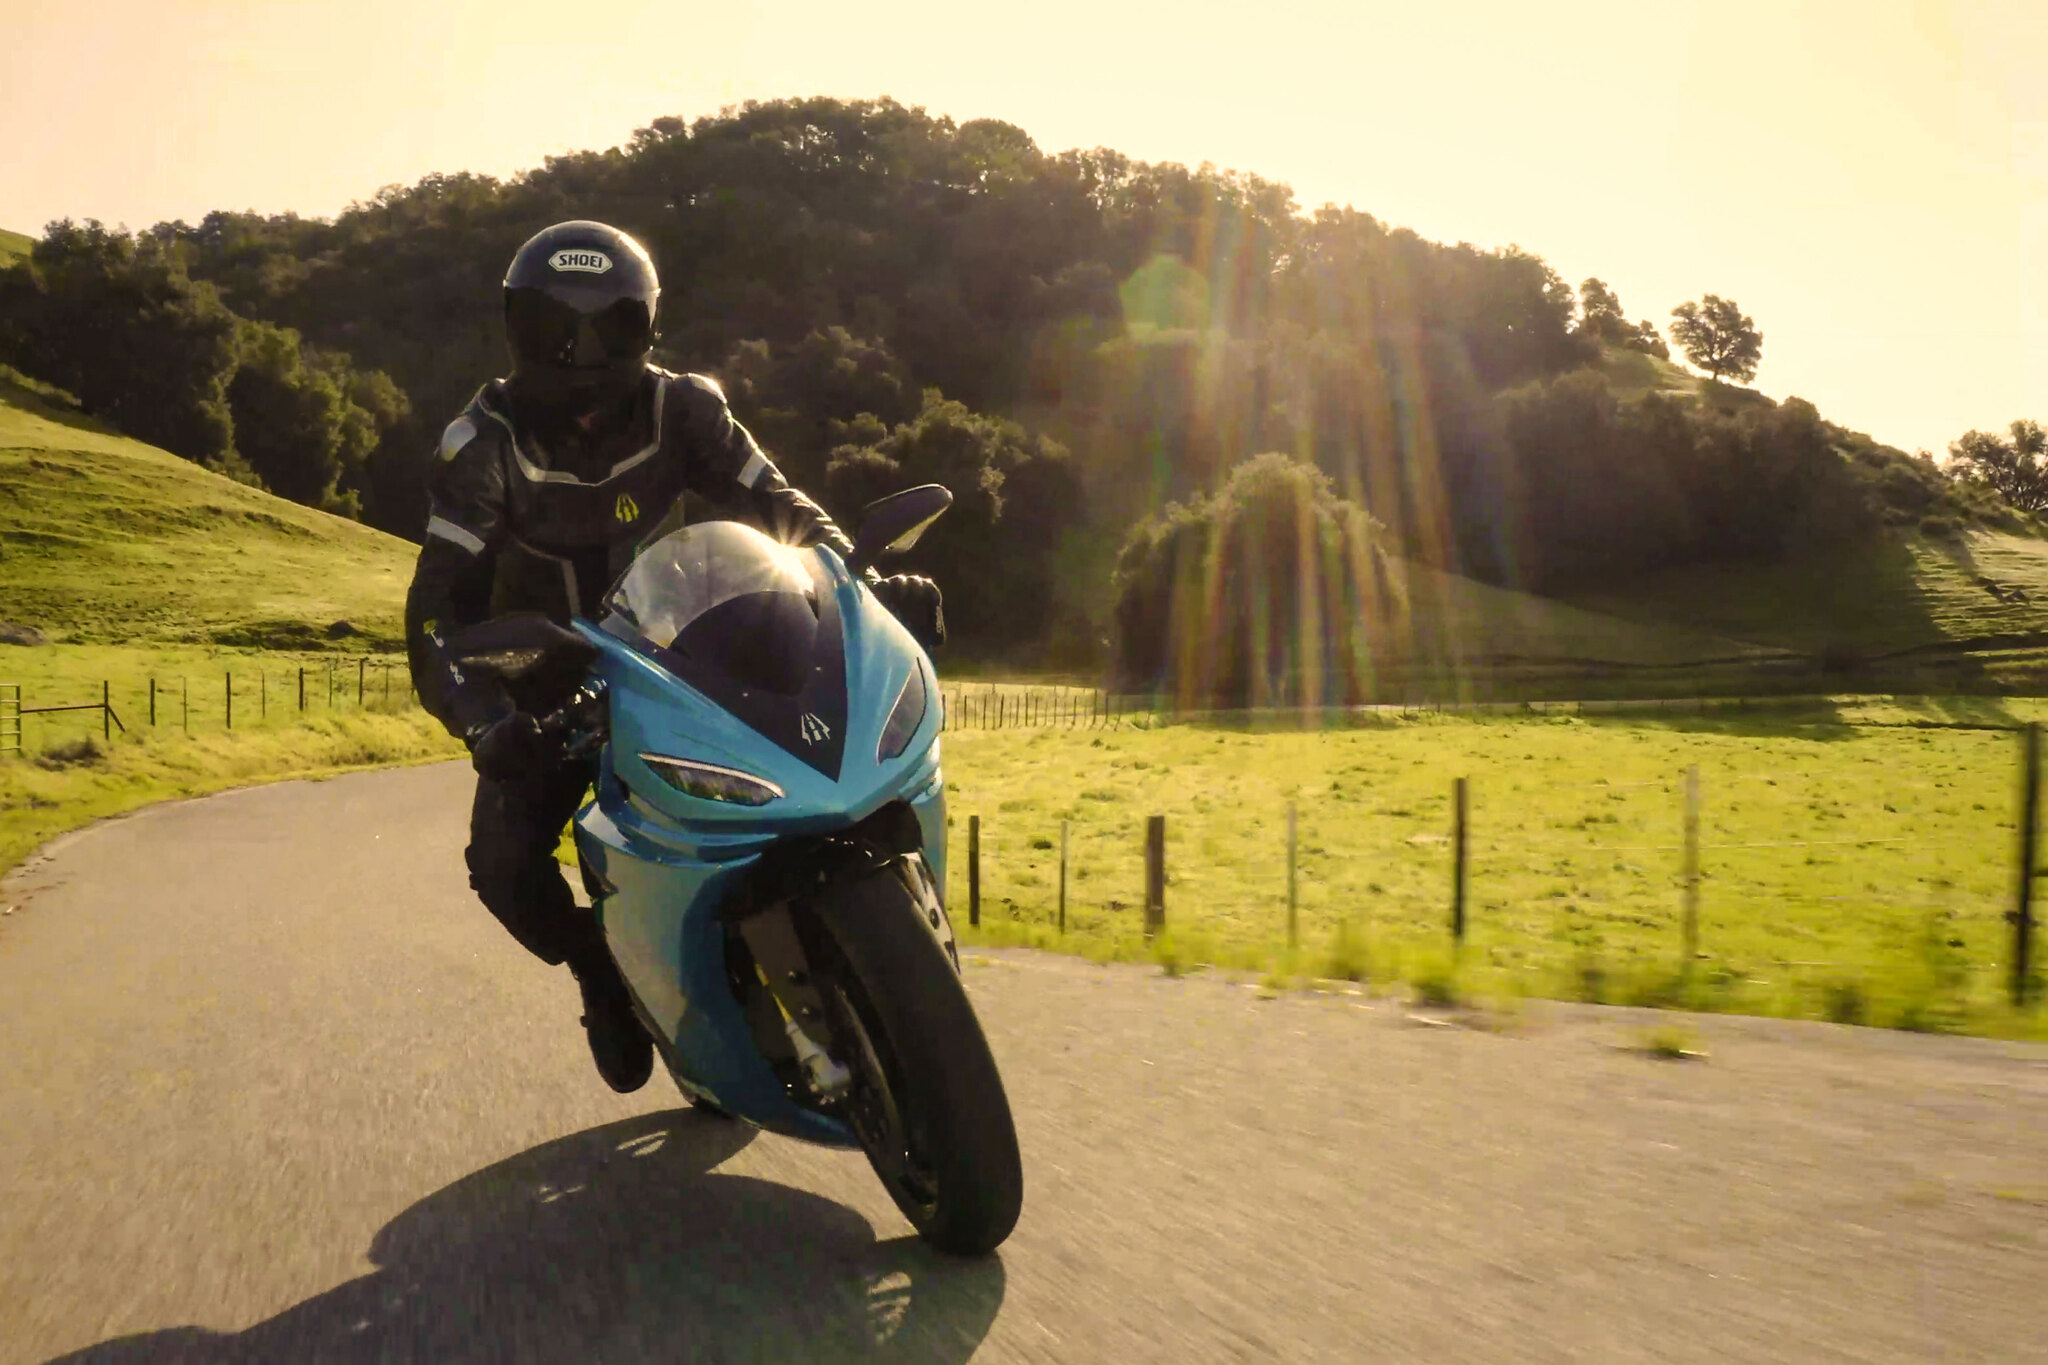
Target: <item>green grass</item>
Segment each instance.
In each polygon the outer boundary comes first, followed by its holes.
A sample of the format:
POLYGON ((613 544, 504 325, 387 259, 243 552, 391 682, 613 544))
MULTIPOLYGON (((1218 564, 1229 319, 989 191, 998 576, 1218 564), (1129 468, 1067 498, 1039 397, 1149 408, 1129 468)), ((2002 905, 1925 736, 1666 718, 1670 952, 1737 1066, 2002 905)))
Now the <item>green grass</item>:
POLYGON ((1659 359, 1646 353, 1603 345, 1599 369, 1617 398, 1627 401, 1638 399, 1652 392, 1691 396, 1699 393, 1705 382, 1674 362, 1659 359))
POLYGON ((1157 730, 953 732, 943 741, 953 832, 948 895, 965 923, 965 820, 981 816, 984 925, 977 941, 1059 947, 1101 958, 1153 958, 1178 972, 1205 964, 1261 975, 1285 964, 1286 803, 1299 802, 1299 975, 1398 983, 1426 996, 1545 996, 1825 1018, 1907 1027, 2043 1033, 2041 1016, 2014 1016, 2004 1008, 2018 741, 2005 731, 1943 727, 2048 718, 2040 703, 1873 701, 1807 711, 1638 720, 1395 720, 1315 733, 1172 726, 1157 730), (1699 764, 1704 788, 1701 960, 1680 962, 1682 771, 1699 764), (1451 778, 1471 778, 1469 931, 1462 953, 1449 957, 1451 778), (1141 937, 1144 818, 1167 815, 1169 940, 1155 949, 1141 937), (1061 820, 1070 822, 1069 935, 1054 934, 1058 855, 1034 843, 1056 840, 1061 820))
POLYGON ((27 255, 33 247, 35 239, 22 233, 0 228, 0 269, 12 263, 15 258, 27 255))
POLYGON ((106 742, 97 712, 24 716, 22 755, 0 757, 0 873, 55 833, 154 801, 278 778, 453 755, 459 748, 410 701, 409 678, 396 652, 414 547, 380 532, 278 499, 70 415, 60 394, 4 373, 0 388, 0 621, 37 628, 55 643, 41 646, 0 645, 0 683, 17 685, 26 707, 98 702, 104 687, 125 730, 106 742), (158 685, 157 725, 149 725, 150 681, 158 685), (306 711, 298 710, 300 669, 307 670, 306 711), (355 632, 331 638, 328 627, 345 619, 355 632), (230 677, 234 696, 233 732, 227 730, 230 677))
POLYGON ((1592 611, 1639 621, 1687 620, 1702 630, 1762 645, 1815 653, 1832 644, 1849 645, 1871 654, 1980 640, 1989 637, 2048 633, 2048 541, 1977 531, 1950 541, 1895 538, 1850 551, 1772 566, 1696 566, 1650 575, 1610 592, 1576 595, 1574 601, 1592 611), (1989 578, 2015 600, 2000 600, 1979 578, 1989 578))
POLYGON ((49 838, 98 819, 127 812, 158 801, 295 777, 319 776, 354 769, 453 757, 460 749, 426 713, 410 707, 394 712, 378 710, 321 715, 299 724, 258 729, 210 730, 187 736, 180 732, 142 730, 106 743, 92 733, 76 734, 38 746, 32 754, 0 757, 0 874, 8 871, 49 838))
POLYGON ((1697 1038, 1689 1029, 1675 1025, 1662 1025, 1644 1031, 1640 1038, 1641 1050, 1653 1057, 1664 1060, 1677 1060, 1703 1058, 1706 1054, 1700 1049, 1697 1038))
POLYGON ((417 548, 368 527, 285 501, 49 408, 35 409, 16 392, 0 406, 0 620, 37 627, 57 642, 112 644, 157 642, 320 646, 331 623, 346 620, 363 632, 348 645, 358 649, 365 639, 390 647, 401 641, 403 596, 417 548))
POLYGON ((1766 652, 1754 644, 1702 629, 1687 615, 1675 613, 1665 621, 1633 619, 1611 611, 1591 609, 1486 584, 1419 565, 1408 565, 1410 610, 1415 622, 1412 653, 1444 661, 1455 669, 1472 662, 1566 660, 1633 665, 1666 666, 1759 655, 1766 652))

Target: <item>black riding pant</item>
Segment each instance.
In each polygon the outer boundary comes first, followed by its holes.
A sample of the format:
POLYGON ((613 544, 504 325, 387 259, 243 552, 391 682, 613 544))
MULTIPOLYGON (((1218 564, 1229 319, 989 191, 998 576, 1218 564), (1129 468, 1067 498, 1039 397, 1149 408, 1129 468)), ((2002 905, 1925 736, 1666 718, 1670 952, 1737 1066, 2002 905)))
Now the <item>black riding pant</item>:
POLYGON ((573 968, 608 961, 600 929, 592 912, 577 905, 555 853, 561 833, 583 800, 594 774, 588 761, 572 761, 505 782, 479 778, 473 806, 470 843, 465 854, 472 886, 484 904, 525 948, 552 966, 568 961, 573 968))

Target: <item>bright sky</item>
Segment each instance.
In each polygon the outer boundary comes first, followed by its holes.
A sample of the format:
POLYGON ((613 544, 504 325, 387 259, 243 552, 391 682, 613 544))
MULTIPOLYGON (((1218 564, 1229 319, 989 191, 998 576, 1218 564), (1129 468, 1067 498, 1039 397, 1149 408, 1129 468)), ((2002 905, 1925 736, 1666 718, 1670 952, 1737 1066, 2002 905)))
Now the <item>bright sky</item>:
POLYGON ((1574 282, 1596 273, 1617 289, 1630 315, 1667 323, 1672 305, 1710 291, 1735 298, 1766 333, 1760 388, 1810 398, 1831 418, 1903 447, 1942 450, 1962 430, 2048 414, 2048 0, 1647 3, 1207 3, 777 0, 777 4, 540 0, 10 0, 0 53, 0 225, 32 233, 61 215, 139 226, 225 207, 328 216, 384 186, 444 170, 509 174, 562 151, 614 146, 662 114, 692 118, 751 97, 888 95, 961 120, 991 116, 1022 125, 1046 151, 1102 144, 1145 160, 1208 161, 1291 183, 1304 206, 1343 201, 1432 238, 1524 246, 1574 282))

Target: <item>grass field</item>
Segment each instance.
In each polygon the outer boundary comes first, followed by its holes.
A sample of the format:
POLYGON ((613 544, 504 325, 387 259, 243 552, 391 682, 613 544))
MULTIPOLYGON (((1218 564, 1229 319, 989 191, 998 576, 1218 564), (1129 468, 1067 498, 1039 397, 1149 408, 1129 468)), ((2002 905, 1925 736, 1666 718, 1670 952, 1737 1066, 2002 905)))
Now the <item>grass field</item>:
POLYGON ((1266 732, 1183 725, 1151 730, 954 732, 943 741, 953 827, 948 897, 965 925, 967 817, 982 820, 984 942, 1028 942, 1102 956, 1424 984, 1428 991, 1632 1001, 1926 1028, 2041 1034, 2042 1015, 2016 1016, 2001 1003, 2007 968, 2019 744, 2009 731, 1958 728, 2048 717, 2048 705, 1969 701, 1839 703, 1809 712, 1628 719, 1397 719, 1325 732, 1266 732), (1703 786, 1700 959, 1681 981, 1683 773, 1698 764, 1703 786), (1455 963, 1448 936, 1452 778, 1471 779, 1469 935, 1455 963), (1167 816, 1169 942, 1148 947, 1141 938, 1144 818, 1167 816), (1288 802, 1298 803, 1299 955, 1287 954, 1285 828, 1288 802), (1055 934, 1061 821, 1069 825, 1068 935, 1055 934))
POLYGON ((35 239, 21 233, 0 228, 0 268, 7 266, 16 258, 27 255, 33 246, 35 239))

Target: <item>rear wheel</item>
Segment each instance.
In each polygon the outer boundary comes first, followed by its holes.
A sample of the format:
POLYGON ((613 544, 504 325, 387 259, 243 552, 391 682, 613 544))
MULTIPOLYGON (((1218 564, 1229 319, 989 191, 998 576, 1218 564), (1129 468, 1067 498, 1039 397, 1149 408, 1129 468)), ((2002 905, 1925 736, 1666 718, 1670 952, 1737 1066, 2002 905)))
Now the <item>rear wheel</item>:
POLYGON ((919 1235, 943 1251, 964 1255, 984 1254, 1003 1242, 1014 1226, 1021 1207, 1022 1173, 1013 1120, 997 1068, 952 959, 930 919, 937 907, 919 892, 921 868, 900 864, 843 884, 814 904, 813 915, 825 932, 818 977, 839 1059, 854 1075, 842 1108, 880 1180, 919 1235))

